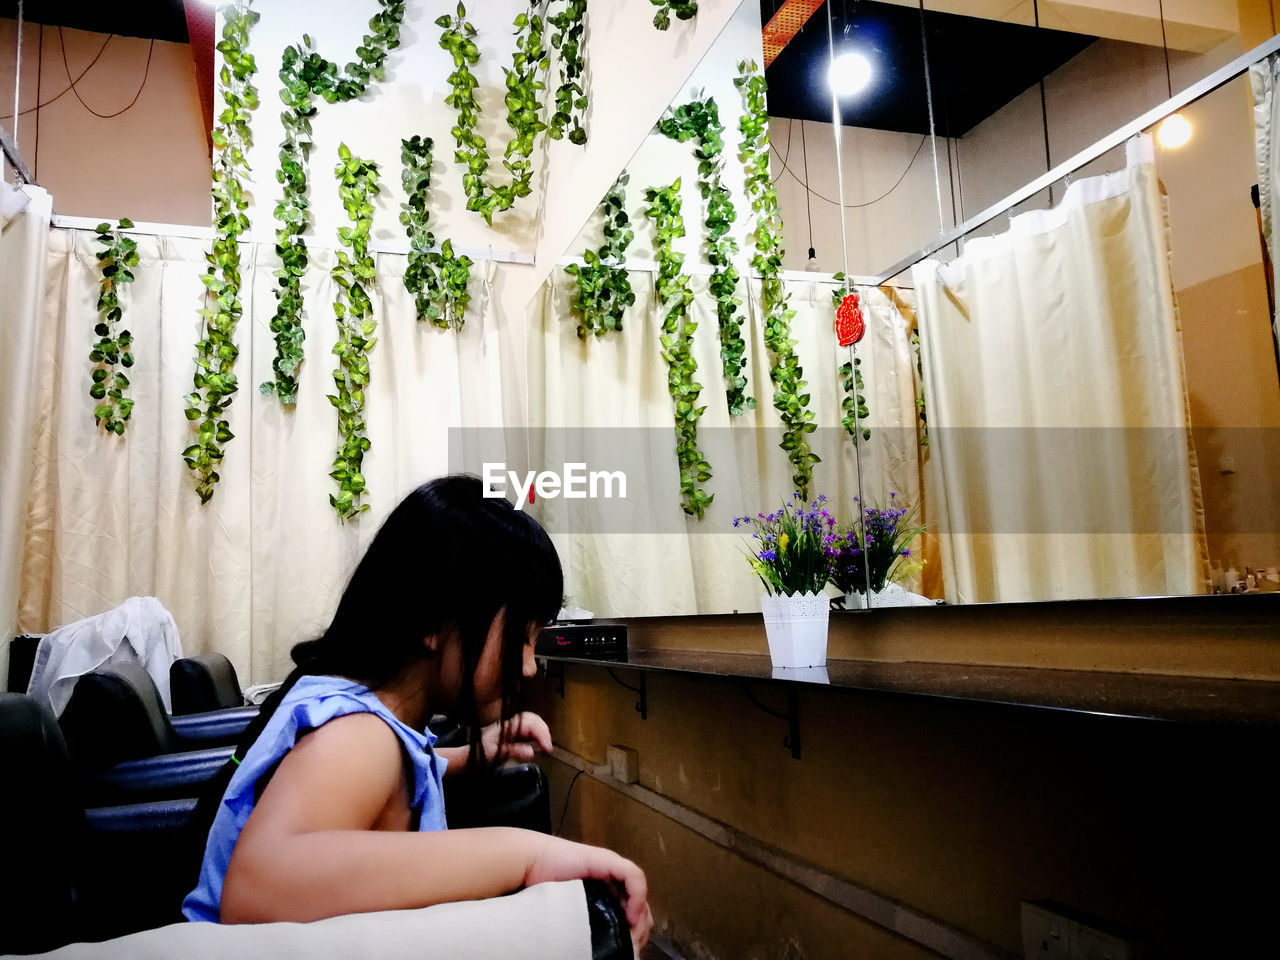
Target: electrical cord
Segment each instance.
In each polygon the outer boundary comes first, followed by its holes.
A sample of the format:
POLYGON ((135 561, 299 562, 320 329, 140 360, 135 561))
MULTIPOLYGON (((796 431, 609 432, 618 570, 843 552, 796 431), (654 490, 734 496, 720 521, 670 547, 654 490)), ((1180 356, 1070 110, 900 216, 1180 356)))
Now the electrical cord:
MULTIPOLYGON (((927 135, 923 135, 914 155, 896 182, 884 193, 874 199, 860 203, 844 204, 844 209, 854 209, 868 207, 885 199, 899 187, 919 156, 925 143, 929 139, 927 135)), ((784 158, 782 162, 784 170, 799 184, 819 199, 832 205, 840 206, 838 201, 828 197, 813 189, 792 171, 784 158)))
POLYGON ((71 84, 70 88, 84 108, 96 117, 109 120, 126 112, 136 104, 147 83, 154 47, 155 40, 151 38, 143 78, 137 92, 129 103, 121 109, 113 113, 108 114, 100 113, 88 105, 80 94, 76 86, 77 81, 72 79, 67 58, 63 29, 60 25, 58 29, 62 56, 68 79, 71 84))
POLYGON ((559 836, 563 827, 573 789, 579 779, 585 771, 584 769, 579 769, 572 779, 567 790, 563 805, 561 817, 553 835, 559 836))
MULTIPOLYGON (((72 92, 72 85, 69 85, 58 94, 49 100, 42 103, 38 103, 33 107, 20 111, 19 115, 24 116, 46 107, 60 99, 68 93, 72 92)), ((112 34, 107 36, 97 54, 93 59, 75 79, 77 83, 91 70, 101 57, 110 41, 116 35, 112 34)), ((13 115, 0 116, 0 120, 11 120, 13 115)))

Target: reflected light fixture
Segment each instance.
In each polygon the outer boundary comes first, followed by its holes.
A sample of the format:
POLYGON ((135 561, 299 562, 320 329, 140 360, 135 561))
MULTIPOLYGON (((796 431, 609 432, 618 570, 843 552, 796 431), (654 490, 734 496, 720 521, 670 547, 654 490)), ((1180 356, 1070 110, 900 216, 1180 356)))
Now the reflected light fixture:
POLYGON ((1175 113, 1166 118, 1161 124, 1158 130, 1157 136, 1161 145, 1167 148, 1177 148, 1186 144, 1190 139, 1192 132, 1191 124, 1180 114, 1175 113))
MULTIPOLYGON (((1167 117, 1161 124, 1157 132, 1157 140, 1164 148, 1177 148, 1186 144, 1192 136, 1192 125, 1180 114, 1175 113, 1167 117)), ((1169 61, 1169 53, 1163 6, 1163 0, 1160 0, 1159 8, 1168 95, 1172 100, 1171 71, 1169 61)))
POLYGON ((870 61, 862 54, 855 52, 843 52, 831 61, 828 74, 829 83, 834 94, 838 97, 852 96, 863 90, 870 82, 873 71, 870 61))

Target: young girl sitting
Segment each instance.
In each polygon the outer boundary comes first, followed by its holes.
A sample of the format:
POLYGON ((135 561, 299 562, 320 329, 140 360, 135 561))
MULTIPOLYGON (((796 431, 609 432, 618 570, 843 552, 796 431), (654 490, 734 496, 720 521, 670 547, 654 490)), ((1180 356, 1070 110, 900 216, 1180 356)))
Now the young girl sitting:
POLYGON ((597 878, 611 883, 624 902, 637 952, 647 939, 651 925, 644 874, 635 864, 609 851, 517 828, 446 829, 440 777, 552 746, 542 719, 513 709, 521 678, 534 675, 533 638, 560 608, 564 581, 556 550, 538 523, 503 499, 484 497, 479 479, 452 475, 424 484, 398 505, 379 530, 347 586, 331 624, 320 638, 294 647, 296 668, 265 706, 203 804, 206 812, 216 803, 197 886, 185 899, 182 912, 190 920, 236 923, 315 920, 341 914, 420 907, 443 902, 492 897, 545 881, 597 878), (426 721, 441 712, 470 728, 470 747, 434 750, 426 721))

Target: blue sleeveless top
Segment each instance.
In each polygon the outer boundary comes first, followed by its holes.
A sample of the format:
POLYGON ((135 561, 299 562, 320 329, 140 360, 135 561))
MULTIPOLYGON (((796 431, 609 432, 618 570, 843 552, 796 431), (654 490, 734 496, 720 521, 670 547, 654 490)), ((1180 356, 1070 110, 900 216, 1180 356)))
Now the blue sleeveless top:
POLYGON ((411 812, 418 817, 419 831, 446 829, 441 779, 448 762, 431 750, 436 736, 416 731, 402 722, 365 686, 338 677, 305 675, 292 687, 236 770, 228 786, 211 827, 197 886, 185 899, 181 910, 188 921, 219 922, 220 900, 225 875, 234 846, 255 805, 255 787, 259 778, 285 756, 302 734, 340 716, 364 712, 376 714, 397 734, 412 768, 411 812))

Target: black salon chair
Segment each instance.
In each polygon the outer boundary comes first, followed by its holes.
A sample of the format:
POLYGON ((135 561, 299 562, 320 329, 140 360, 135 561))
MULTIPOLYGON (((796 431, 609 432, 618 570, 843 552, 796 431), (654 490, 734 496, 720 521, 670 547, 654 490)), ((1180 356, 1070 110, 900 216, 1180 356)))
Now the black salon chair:
POLYGON ((124 762, 160 755, 235 744, 259 710, 254 706, 171 718, 165 711, 158 689, 149 674, 137 664, 107 664, 78 679, 60 721, 74 764, 83 770, 100 771, 124 762))
POLYGON ((33 670, 35 656, 41 636, 21 635, 13 638, 9 645, 9 667, 7 688, 10 692, 25 693, 33 670))
MULTIPOLYGON (((193 883, 189 828, 196 800, 188 799, 86 810, 76 801, 75 778, 62 732, 49 710, 22 694, 0 694, 0 767, 18 772, 0 793, 0 845, 6 865, 0 872, 0 954, 40 952, 74 942, 100 940, 165 925, 178 919, 181 900, 193 883)), ((621 905, 603 883, 585 881, 593 960, 623 960, 632 956, 627 923, 621 905)))
POLYGON ((79 783, 80 796, 88 806, 195 797, 230 758, 236 741, 256 713, 256 708, 240 711, 220 711, 171 720, 165 712, 157 689, 149 675, 136 664, 111 664, 79 678, 59 721, 79 783))
POLYGON ((102 939, 172 922, 188 885, 189 865, 178 855, 187 849, 182 842, 195 800, 180 800, 87 810, 80 804, 76 779, 62 734, 50 710, 23 694, 0 693, 0 766, 10 773, 0 794, 0 845, 5 866, 0 872, 0 954, 38 952, 78 940, 102 939))
POLYGON ((170 667, 171 700, 172 714, 177 717, 245 706, 243 694, 234 666, 228 658, 219 653, 210 653, 176 660, 170 667))

